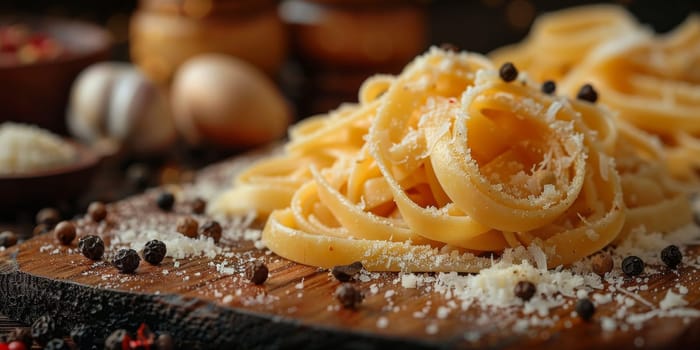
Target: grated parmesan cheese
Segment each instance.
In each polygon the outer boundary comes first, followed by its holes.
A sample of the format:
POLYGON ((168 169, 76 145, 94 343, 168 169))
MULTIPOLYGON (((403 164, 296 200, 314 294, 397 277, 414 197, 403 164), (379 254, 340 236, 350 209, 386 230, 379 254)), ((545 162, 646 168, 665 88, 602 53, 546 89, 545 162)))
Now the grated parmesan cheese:
MULTIPOLYGON (((679 283, 675 287, 679 292, 668 291, 665 298, 657 305, 645 299, 637 292, 648 290, 649 277, 634 278, 634 285, 628 285, 628 281, 618 269, 607 273, 604 280, 592 271, 590 256, 566 268, 560 267, 553 270, 546 269, 546 253, 538 246, 532 245, 526 249, 526 254, 514 254, 510 249, 504 252, 501 261, 483 269, 477 274, 461 275, 456 273, 420 274, 401 273, 395 282, 406 288, 437 292, 447 300, 444 306, 438 306, 435 315, 436 319, 446 318, 455 310, 481 309, 485 318, 481 324, 490 323, 489 310, 510 308, 520 306, 525 317, 510 319, 511 329, 517 332, 525 332, 533 327, 551 326, 559 320, 558 315, 550 315, 550 311, 556 308, 569 309, 576 298, 590 297, 596 306, 615 303, 616 311, 611 317, 600 317, 601 328, 608 332, 618 330, 625 332, 642 327, 643 323, 654 317, 682 317, 691 318, 700 317, 700 310, 686 308, 687 302, 682 297, 689 289, 679 283), (537 294, 526 303, 514 295, 515 284, 525 279, 536 285, 537 294), (604 281, 609 285, 605 289, 604 281)), ((646 232, 643 228, 633 230, 619 246, 607 249, 618 265, 625 256, 636 255, 648 262, 646 274, 650 275, 661 272, 652 265, 660 266, 659 251, 672 243, 682 247, 698 241, 700 230, 694 224, 666 234, 646 232)), ((430 320, 429 308, 414 312, 413 318, 430 320)), ((572 318, 577 316, 572 310, 572 318)))
POLYGON ((379 317, 376 324, 377 328, 383 329, 388 327, 389 322, 387 318, 382 316, 383 317, 379 317))
POLYGON ((162 230, 150 229, 139 231, 132 229, 121 232, 123 233, 114 237, 112 244, 119 245, 125 245, 138 251, 142 249, 149 240, 159 240, 165 243, 167 250, 166 256, 176 259, 182 259, 193 256, 205 256, 211 258, 215 257, 222 252, 222 248, 216 244, 211 237, 191 238, 185 236, 177 232, 173 229, 169 230, 162 230))
POLYGON ((8 122, 0 124, 0 175, 13 174, 24 174, 37 171, 47 170, 73 163, 77 158, 77 151, 68 143, 56 135, 46 130, 34 126, 8 122))
POLYGON ((659 303, 659 307, 663 310, 667 310, 678 307, 686 306, 688 303, 683 297, 682 295, 674 293, 672 290, 668 290, 666 295, 663 300, 659 303))

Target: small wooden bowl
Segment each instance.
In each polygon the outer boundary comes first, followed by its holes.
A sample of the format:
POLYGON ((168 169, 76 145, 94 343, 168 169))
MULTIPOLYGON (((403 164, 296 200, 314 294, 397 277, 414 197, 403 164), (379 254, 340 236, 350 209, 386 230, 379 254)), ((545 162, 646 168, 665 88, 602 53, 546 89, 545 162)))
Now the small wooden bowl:
POLYGON ((28 64, 0 65, 0 81, 3 87, 0 91, 0 105, 3 111, 0 115, 0 122, 9 120, 31 124, 35 124, 58 133, 65 133, 65 113, 72 83, 80 71, 94 63, 109 58, 112 40, 107 31, 97 26, 77 21, 43 17, 1 16, 0 25, 21 24, 27 26, 30 30, 48 35, 62 45, 68 52, 55 59, 28 64))
POLYGON ((2 200, 0 200, 0 210, 13 212, 22 209, 34 209, 53 204, 63 200, 73 200, 77 198, 88 189, 100 161, 96 153, 85 146, 71 142, 77 153, 77 160, 66 166, 24 174, 0 175, 0 193, 2 193, 2 200))

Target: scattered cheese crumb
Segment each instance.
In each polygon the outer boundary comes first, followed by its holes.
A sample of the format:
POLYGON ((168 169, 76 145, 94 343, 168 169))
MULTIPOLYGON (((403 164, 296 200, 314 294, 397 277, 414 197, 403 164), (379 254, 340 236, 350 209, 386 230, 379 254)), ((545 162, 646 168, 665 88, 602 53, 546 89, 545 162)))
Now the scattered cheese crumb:
POLYGON ((380 317, 379 317, 376 324, 377 328, 383 329, 387 327, 389 323, 388 319, 386 317, 382 316, 380 317))
POLYGON ((683 297, 682 295, 674 293, 672 290, 668 290, 666 295, 664 299, 659 303, 659 307, 663 310, 668 310, 677 307, 686 306, 688 303, 683 297))
POLYGON ((445 319, 450 314, 451 310, 450 308, 441 306, 437 310, 437 317, 440 319, 445 319))

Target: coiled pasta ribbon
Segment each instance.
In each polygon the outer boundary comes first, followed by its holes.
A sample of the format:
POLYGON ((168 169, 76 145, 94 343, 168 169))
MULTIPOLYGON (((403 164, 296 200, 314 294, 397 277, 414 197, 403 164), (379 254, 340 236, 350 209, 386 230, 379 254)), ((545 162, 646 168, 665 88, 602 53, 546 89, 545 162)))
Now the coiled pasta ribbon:
POLYGON ((545 94, 525 78, 508 83, 499 78, 491 62, 478 55, 447 52, 434 48, 408 65, 399 76, 378 76, 367 80, 360 90, 359 103, 344 106, 326 116, 313 116, 294 127, 281 155, 260 162, 239 175, 233 188, 218 199, 215 211, 233 214, 253 208, 267 218, 262 238, 267 247, 280 256, 304 264, 327 267, 359 261, 369 270, 406 271, 449 271, 476 272, 492 263, 493 254, 520 254, 538 247, 547 267, 570 264, 609 245, 640 225, 652 230, 672 230, 688 222, 689 204, 658 160, 662 157, 659 144, 606 108, 591 103, 545 94), (654 217, 656 212, 665 213, 663 218, 654 217))
MULTIPOLYGON (((271 212, 263 232, 263 242, 278 255, 305 264, 327 267, 359 260, 370 270, 447 271, 477 271, 490 263, 490 259, 478 256, 485 252, 501 252, 507 248, 536 245, 544 249, 549 267, 570 263, 601 249, 614 240, 624 225, 625 213, 620 180, 605 147, 613 148, 614 140, 599 141, 599 133, 613 138, 607 113, 589 104, 545 95, 529 84, 502 82, 487 62, 478 56, 446 53, 435 49, 409 65, 400 76, 368 81, 362 90, 383 90, 369 98, 362 98, 354 120, 369 122, 369 132, 363 137, 364 143, 355 154, 338 157, 331 166, 318 163, 310 165, 310 178, 295 191, 288 207, 271 212), (594 132, 587 124, 599 126, 600 130, 594 132)), ((303 135, 295 134, 286 149, 290 158, 302 159, 318 152, 323 144, 326 150, 343 146, 329 140, 340 140, 349 128, 312 120, 312 127, 302 126, 303 135), (331 133, 318 132, 326 127, 331 133)))

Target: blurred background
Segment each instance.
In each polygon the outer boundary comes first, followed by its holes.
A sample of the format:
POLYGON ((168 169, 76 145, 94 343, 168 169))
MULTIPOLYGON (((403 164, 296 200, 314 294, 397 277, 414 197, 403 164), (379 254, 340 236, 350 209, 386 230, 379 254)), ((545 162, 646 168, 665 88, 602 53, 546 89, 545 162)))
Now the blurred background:
MULTIPOLYGON (((0 15, 26 14, 52 16, 86 21, 105 27, 113 37, 111 59, 123 61, 135 61, 150 71, 151 78, 162 81, 171 79, 175 68, 144 56, 160 51, 165 55, 175 56, 167 64, 182 60, 186 52, 175 52, 178 48, 165 48, 167 40, 174 40, 181 51, 223 51, 243 57, 268 73, 282 88, 293 104, 296 119, 336 107, 339 102, 352 100, 360 82, 371 73, 395 73, 417 54, 434 44, 451 43, 463 49, 485 53, 502 45, 519 41, 525 36, 534 18, 543 12, 602 1, 560 0, 382 0, 288 0, 284 1, 264 0, 80 0, 67 1, 35 0, 27 1, 3 0, 0 4, 0 15), (279 14, 283 33, 276 32, 274 14, 279 14), (210 43, 191 43, 207 33, 210 43), (197 38, 183 31, 202 31, 197 38), (325 44, 343 47, 336 52, 325 44), (171 28, 170 37, 166 38, 165 28, 171 28), (368 36, 374 36, 375 42, 369 42, 368 36), (221 39, 221 35, 229 35, 230 39, 221 39)), ((619 0, 606 2, 624 5, 641 21, 662 32, 672 29, 690 13, 700 8, 700 2, 695 0, 619 0)))
MULTIPOLYGON (((689 13, 700 10, 700 2, 693 0, 628 0, 606 1, 568 0, 367 0, 310 0, 307 2, 331 6, 354 7, 377 10, 388 7, 399 6, 403 3, 411 3, 421 5, 426 16, 427 25, 426 29, 429 43, 451 42, 473 51, 486 52, 505 44, 517 41, 525 36, 534 17, 544 12, 580 5, 599 3, 608 3, 619 4, 629 9, 641 22, 650 24, 658 31, 668 31, 683 20, 689 13)), ((0 15, 19 13, 40 14, 85 20, 105 26, 115 36, 115 56, 124 60, 129 59, 128 50, 128 29, 130 16, 138 9, 139 0, 103 0, 99 1, 87 0, 58 1, 46 0, 2 0, 0 4, 0 15)), ((186 4, 185 0, 158 0, 149 2, 156 3, 186 4)), ((246 1, 252 3, 270 3, 270 0, 246 1)), ((242 3, 246 0, 231 0, 235 3, 242 3)))
MULTIPOLYGON (((536 16, 549 11, 599 2, 566 0, 382 0, 83 0, 63 1, 39 0, 2 0, 0 8, 0 122, 14 121, 37 125, 89 145, 102 159, 95 185, 88 188, 76 208, 80 209, 91 199, 116 200, 149 186, 191 180, 194 170, 228 156, 284 138, 288 125, 313 114, 327 112, 342 103, 356 101, 357 89, 365 78, 376 73, 398 73, 405 64, 432 45, 449 43, 461 49, 486 53, 500 46, 523 40, 536 16)), ((672 29, 700 7, 700 0, 620 0, 606 2, 624 6, 641 22, 661 33, 672 29)))

